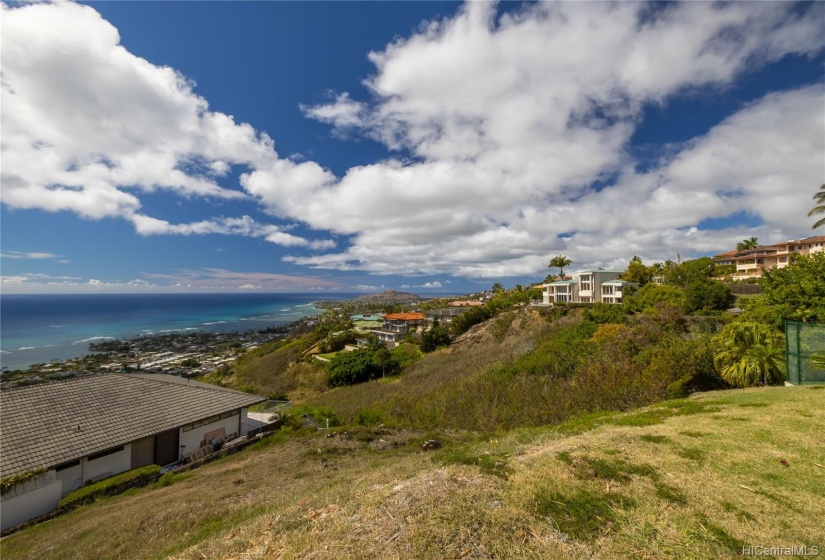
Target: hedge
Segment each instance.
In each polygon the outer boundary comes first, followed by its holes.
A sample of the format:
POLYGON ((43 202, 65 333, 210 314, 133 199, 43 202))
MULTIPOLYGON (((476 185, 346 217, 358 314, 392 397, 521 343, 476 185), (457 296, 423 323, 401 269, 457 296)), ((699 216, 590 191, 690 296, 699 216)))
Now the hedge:
POLYGON ((157 465, 149 465, 131 470, 83 487, 65 496, 59 503, 59 509, 70 509, 94 501, 100 497, 109 496, 121 493, 129 488, 145 486, 159 479, 161 475, 161 467, 157 465))

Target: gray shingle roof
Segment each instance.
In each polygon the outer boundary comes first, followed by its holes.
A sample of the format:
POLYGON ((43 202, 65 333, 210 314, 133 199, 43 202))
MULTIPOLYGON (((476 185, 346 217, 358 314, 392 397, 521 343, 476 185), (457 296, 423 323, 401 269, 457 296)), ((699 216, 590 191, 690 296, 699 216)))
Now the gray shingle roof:
POLYGON ((128 375, 109 374, 89 376, 4 391, 0 395, 0 474, 5 477, 42 466, 50 467, 118 446, 218 414, 264 401, 262 397, 198 383, 188 384, 128 375))

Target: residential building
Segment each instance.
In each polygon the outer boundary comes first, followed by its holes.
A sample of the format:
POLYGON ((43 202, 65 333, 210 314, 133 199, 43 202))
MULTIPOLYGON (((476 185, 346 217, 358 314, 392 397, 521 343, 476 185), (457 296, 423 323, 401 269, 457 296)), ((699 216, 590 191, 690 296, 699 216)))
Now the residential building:
POLYGON ((425 311, 424 314, 428 323, 432 324, 437 320, 440 324, 449 325, 454 317, 461 315, 467 312, 471 308, 466 306, 454 307, 449 308, 425 311))
POLYGON ((390 348, 396 346, 408 333, 415 332, 427 321, 424 313, 414 312, 396 313, 385 315, 382 327, 371 331, 381 341, 390 348))
POLYGON ((543 285, 543 304, 562 303, 622 303, 622 288, 629 283, 619 280, 624 271, 598 269, 579 272, 573 275, 571 279, 561 280, 543 285))
POLYGON ((714 256, 713 260, 719 265, 731 264, 736 266, 733 276, 738 279, 752 278, 761 276, 763 269, 782 268, 788 265, 792 254, 808 255, 825 250, 825 236, 816 236, 797 240, 790 240, 777 244, 762 246, 740 251, 731 251, 714 256))
POLYGON ((617 280, 610 280, 606 281, 601 284, 601 303, 621 304, 623 301, 623 289, 629 285, 637 285, 626 281, 615 279, 617 280))
POLYGON ((213 439, 221 440, 247 433, 252 423, 247 420, 247 407, 266 400, 257 396, 171 376, 153 375, 106 374, 88 376, 3 391, 0 442, 0 476, 6 478, 41 468, 47 469, 34 483, 2 498, 0 526, 5 529, 53 510, 63 496, 89 482, 96 481, 131 469, 150 464, 167 465, 203 447, 213 439))
POLYGON ((468 306, 472 307, 475 306, 479 306, 483 305, 483 302, 476 300, 458 300, 450 302, 450 306, 459 307, 468 306))

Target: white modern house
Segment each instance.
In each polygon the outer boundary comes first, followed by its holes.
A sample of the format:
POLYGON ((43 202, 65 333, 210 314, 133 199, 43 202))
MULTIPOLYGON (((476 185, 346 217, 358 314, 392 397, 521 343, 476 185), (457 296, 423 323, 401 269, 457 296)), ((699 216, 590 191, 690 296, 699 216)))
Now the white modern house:
POLYGON ((89 482, 100 480, 124 471, 151 464, 168 465, 203 447, 214 439, 222 440, 246 434, 252 425, 247 418, 247 407, 266 400, 258 396, 167 375, 108 374, 87 376, 4 391, 0 395, 0 429, 0 477, 5 478, 41 469, 46 470, 0 498, 0 525, 3 530, 54 510, 63 496, 89 482))
POLYGON ((548 305, 555 303, 608 303, 617 304, 622 303, 622 290, 629 283, 619 279, 624 271, 597 269, 578 272, 570 279, 561 280, 543 285, 543 304, 548 305))

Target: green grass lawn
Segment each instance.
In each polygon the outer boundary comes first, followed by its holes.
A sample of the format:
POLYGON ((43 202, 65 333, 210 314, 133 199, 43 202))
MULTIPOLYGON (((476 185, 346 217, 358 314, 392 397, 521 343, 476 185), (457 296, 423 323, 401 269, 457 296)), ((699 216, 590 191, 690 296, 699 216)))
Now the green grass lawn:
POLYGON ((207 465, 170 485, 129 491, 126 495, 108 498, 2 540, 3 560, 17 558, 310 558, 321 559, 359 558, 741 558, 742 546, 818 546, 825 549, 825 445, 825 391, 818 387, 771 387, 701 394, 621 414, 602 413, 577 418, 558 426, 488 434, 358 428, 327 437, 325 432, 282 433, 239 453, 207 465), (434 452, 420 452, 421 441, 438 438, 444 447, 434 452))

